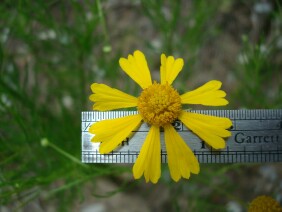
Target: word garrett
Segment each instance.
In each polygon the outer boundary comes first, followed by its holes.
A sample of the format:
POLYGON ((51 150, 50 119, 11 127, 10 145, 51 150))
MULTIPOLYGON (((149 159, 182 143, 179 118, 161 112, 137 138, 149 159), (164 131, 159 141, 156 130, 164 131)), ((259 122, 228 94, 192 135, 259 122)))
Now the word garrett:
POLYGON ((279 143, 279 135, 247 135, 244 133, 240 132, 235 135, 235 142, 240 144, 245 143, 279 143))

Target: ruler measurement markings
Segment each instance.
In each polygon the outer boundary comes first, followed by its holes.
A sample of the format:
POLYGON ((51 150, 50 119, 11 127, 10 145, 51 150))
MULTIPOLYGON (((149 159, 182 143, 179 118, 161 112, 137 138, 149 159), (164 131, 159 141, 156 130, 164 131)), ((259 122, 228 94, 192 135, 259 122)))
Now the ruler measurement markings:
POLYGON ((260 148, 261 161, 262 162, 263 162, 263 158, 262 145, 260 148))
MULTIPOLYGON (((193 151, 201 163, 219 163, 250 162, 282 162, 282 144, 281 140, 282 132, 282 110, 260 110, 208 110, 190 111, 198 113, 232 118, 233 126, 231 130, 234 134, 229 139, 233 139, 233 140, 227 141, 227 148, 223 150, 217 151, 205 149, 201 149, 201 145, 195 146, 195 143, 192 149, 196 147, 199 151, 195 149, 193 151), (255 145, 243 144, 245 145, 230 143, 234 142, 234 135, 239 132, 250 133, 249 136, 253 136, 255 145), (268 138, 274 133, 276 133, 276 144, 274 144, 274 138, 271 138, 272 143, 265 145, 261 140, 264 135, 268 138), (271 151, 270 149, 274 149, 276 145, 276 151, 271 151), (256 137, 259 142, 256 144, 256 137), (268 150, 263 151, 263 147, 268 150)), ((110 156, 104 155, 100 155, 97 150, 100 145, 94 145, 89 141, 91 136, 88 132, 89 126, 93 123, 105 119, 110 119, 138 113, 135 111, 120 111, 102 112, 88 111, 82 113, 82 161, 88 163, 133 163, 136 159, 139 153, 138 151, 131 154, 134 148, 140 149, 144 139, 139 143, 139 147, 135 145, 133 148, 128 148, 127 153, 123 153, 122 150, 112 152, 110 156), (91 155, 93 151, 97 154, 91 155)), ((180 132, 185 133, 182 135, 192 136, 191 131, 186 128, 181 122, 177 122, 174 126, 180 132)), ((138 130, 134 133, 136 134, 143 133, 148 132, 149 127, 141 126, 142 131, 138 130)), ((165 151, 161 151, 161 158, 163 163, 167 162, 167 156, 165 151)), ((193 138, 194 142, 201 139, 193 138)), ((264 138, 265 142, 269 141, 264 138)), ((184 140, 188 138, 185 136, 184 140)))
MULTIPOLYGON (((256 130, 249 129, 245 129, 247 130, 243 129, 238 130, 232 129, 228 131, 235 132, 239 132, 243 131, 246 132, 248 131, 253 132, 274 131, 280 131, 280 129, 269 129, 265 128, 267 129, 254 129, 256 130)), ((85 125, 84 126, 82 132, 87 133, 89 128, 92 123, 94 123, 95 122, 91 122, 91 123, 89 123, 85 125)), ((182 132, 192 132, 192 131, 188 129, 184 129, 182 130, 177 130, 175 131, 182 132)), ((136 132, 147 132, 150 130, 133 130, 135 131, 131 131, 135 133, 136 132)))
MULTIPOLYGON (((232 120, 233 124, 233 128, 229 131, 253 131, 270 130, 280 130, 282 127, 282 121, 279 119, 268 119, 263 121, 268 121, 272 123, 274 122, 272 121, 276 121, 278 122, 272 125, 276 127, 277 128, 265 128, 263 125, 263 129, 253 129, 255 130, 247 129, 243 129, 237 130, 237 126, 236 125, 237 123, 240 124, 240 121, 245 121, 242 119, 238 119, 240 120, 232 120)), ((89 128, 91 124, 98 122, 96 121, 82 121, 82 132, 88 132, 88 128, 89 128)), ((186 132, 191 132, 191 130, 187 129, 183 123, 179 121, 180 129, 182 129, 177 131, 184 131, 182 132, 188 131, 186 132)), ((147 132, 149 131, 149 127, 148 130, 136 130, 132 132, 147 132)), ((263 120, 258 119, 253 119, 252 121, 261 121, 263 120)), ((249 124, 247 123, 246 123, 247 127, 249 124)), ((257 123, 255 122, 252 124, 257 123)), ((248 122, 250 123, 250 121, 248 122)), ((244 126, 243 128, 245 128, 244 126)), ((242 124, 241 125, 242 127, 242 124)))
MULTIPOLYGON (((117 156, 121 154, 123 154, 126 156, 133 156, 131 162, 135 162, 133 160, 137 157, 138 153, 139 152, 132 152, 128 153, 124 152, 125 153, 119 152, 121 153, 118 152, 110 154, 106 155, 103 155, 103 157, 99 157, 100 161, 98 162, 106 162, 111 161, 117 163, 118 163, 117 159, 114 160, 110 158, 106 158, 108 157, 112 157, 113 155, 117 156)), ((262 153, 258 151, 254 152, 253 151, 245 152, 248 154, 243 154, 243 155, 248 156, 248 160, 244 162, 263 162, 260 156, 263 152, 262 153)), ((235 152, 237 151, 233 152, 229 152, 228 154, 217 154, 217 156, 223 156, 221 155, 230 156, 231 154, 231 161, 227 161, 227 163, 229 163, 240 162, 240 161, 236 155, 241 154, 241 152, 235 152)), ((210 153, 206 153, 202 152, 201 155, 203 156, 202 159, 204 158, 205 159, 200 162, 210 163, 210 162, 214 163, 218 163, 218 160, 214 160, 211 158, 210 157, 214 156, 214 155, 210 153), (204 157, 204 156, 208 156, 209 157, 204 157)), ((279 156, 278 155, 277 153, 281 154, 282 153, 281 151, 277 152, 273 151, 266 151, 267 155, 266 153, 265 155, 279 156)), ((267 160, 271 162, 280 161, 278 157, 273 158, 269 157, 271 159, 267 160)), ((165 159, 161 161, 165 164, 167 155, 165 154, 164 153, 165 159)), ((196 152, 195 155, 199 158, 200 155, 201 154, 196 152)), ((91 153, 86 153, 89 155, 91 155, 91 153)))
MULTIPOLYGON (((207 111, 203 110, 191 110, 190 112, 203 114, 221 116, 228 117, 232 119, 240 119, 240 114, 242 120, 246 120, 246 112, 249 117, 248 119, 258 119, 256 120, 263 119, 281 119, 282 113, 281 111, 270 110, 266 111, 262 109, 258 110, 252 110, 254 111, 246 110, 231 110, 225 111, 211 110, 207 111), (250 114, 253 114, 253 117, 250 117, 250 114), (254 114, 257 113, 256 115, 254 114)), ((88 117, 92 115, 92 119, 99 119, 117 118, 122 116, 129 115, 137 114, 137 111, 114 111, 104 112, 92 111, 88 111, 86 112, 82 112, 83 116, 82 121, 87 120, 92 120, 88 117), (106 118, 104 114, 108 115, 106 116, 106 118)))

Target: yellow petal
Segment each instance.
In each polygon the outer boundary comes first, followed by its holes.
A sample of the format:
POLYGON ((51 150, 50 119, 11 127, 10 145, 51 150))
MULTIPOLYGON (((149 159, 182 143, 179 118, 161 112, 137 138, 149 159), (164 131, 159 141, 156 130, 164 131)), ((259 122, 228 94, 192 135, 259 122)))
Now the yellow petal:
POLYGON ((94 94, 92 94, 89 98, 90 100, 94 102, 93 109, 96 110, 103 111, 116 109, 123 108, 136 107, 137 105, 137 98, 121 91, 110 87, 104 84, 93 83, 91 86, 91 90, 92 90, 94 94))
POLYGON ((181 58, 179 58, 175 60, 173 56, 166 57, 165 54, 162 54, 161 57, 161 65, 160 69, 161 75, 161 84, 165 84, 168 83, 169 85, 172 84, 175 79, 178 75, 181 70, 182 70, 184 63, 183 59, 181 58))
POLYGON ((133 167, 133 174, 135 179, 139 179, 144 173, 144 175, 146 182, 150 181, 153 183, 157 183, 160 177, 161 173, 161 155, 160 138, 160 134, 159 127, 155 126, 151 126, 151 127, 143 145, 140 151, 140 153, 133 167))
POLYGON ((94 137, 90 140, 93 142, 101 142, 99 151, 101 154, 105 154, 110 152, 114 150, 121 142, 131 135, 132 131, 136 129, 140 126, 142 119, 142 117, 138 114, 136 115, 131 115, 115 119, 104 120, 96 123, 90 126, 89 131, 90 133, 94 134, 94 137))
POLYGON ((179 117, 179 118, 184 124, 184 125, 196 134, 204 141, 209 144, 209 145, 215 149, 225 148, 225 141, 223 138, 231 136, 231 132, 225 129, 231 128, 232 124, 232 123, 230 119, 222 117, 217 117, 213 116, 194 113, 182 111, 179 117))
POLYGON ((146 59, 144 55, 141 51, 138 50, 134 52, 133 56, 130 54, 129 53, 128 59, 125 58, 121 58, 119 61, 120 66, 126 74, 127 74, 138 84, 144 89, 150 86, 152 83, 150 72, 148 67, 146 59))
POLYGON ((168 164, 171 176, 173 180, 177 182, 181 177, 188 179, 189 179, 190 175, 190 172, 196 174, 198 174, 200 169, 199 164, 197 159, 191 150, 171 125, 168 125, 164 127, 165 138, 166 150, 167 150, 168 164))
POLYGON ((181 100, 182 104, 199 104, 209 106, 218 106, 227 105, 228 101, 224 98, 226 95, 225 91, 219 90, 222 84, 221 82, 216 80, 213 80, 208 82, 200 87, 194 90, 181 95, 181 100))

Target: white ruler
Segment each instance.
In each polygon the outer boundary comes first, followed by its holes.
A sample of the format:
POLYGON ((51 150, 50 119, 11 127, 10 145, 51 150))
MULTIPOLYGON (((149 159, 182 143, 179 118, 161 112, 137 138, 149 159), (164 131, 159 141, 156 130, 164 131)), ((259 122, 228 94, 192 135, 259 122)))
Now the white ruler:
MULTIPOLYGON (((278 162, 282 162, 282 109, 260 109, 256 110, 192 110, 191 112, 231 118, 233 125, 230 130, 233 135, 226 140, 226 149, 216 150, 209 147, 188 129, 178 120, 173 125, 178 132, 192 150, 198 159, 200 163, 255 163, 278 162)), ((144 122, 130 139, 126 139, 118 148, 109 154, 99 154, 99 143, 93 143, 89 140, 94 136, 88 132, 90 125, 96 122, 107 119, 111 119, 133 114, 137 114, 137 111, 112 111, 108 112, 88 111, 84 111, 82 115, 82 163, 134 163, 149 130, 149 126, 144 122)), ((167 155, 164 143, 163 133, 161 131, 161 157, 163 163, 167 163, 167 155)))

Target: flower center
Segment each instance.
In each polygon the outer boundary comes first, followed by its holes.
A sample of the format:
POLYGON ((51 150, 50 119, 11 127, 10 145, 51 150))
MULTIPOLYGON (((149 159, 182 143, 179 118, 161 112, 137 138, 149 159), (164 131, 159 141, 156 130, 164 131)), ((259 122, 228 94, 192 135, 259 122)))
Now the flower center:
POLYGON ((181 111, 181 99, 179 93, 171 86, 167 84, 161 84, 154 82, 154 84, 143 90, 141 94, 138 99, 137 108, 142 117, 144 121, 152 125, 160 126, 164 126, 171 123, 176 120, 179 115, 181 111))

